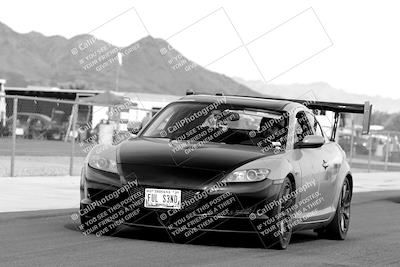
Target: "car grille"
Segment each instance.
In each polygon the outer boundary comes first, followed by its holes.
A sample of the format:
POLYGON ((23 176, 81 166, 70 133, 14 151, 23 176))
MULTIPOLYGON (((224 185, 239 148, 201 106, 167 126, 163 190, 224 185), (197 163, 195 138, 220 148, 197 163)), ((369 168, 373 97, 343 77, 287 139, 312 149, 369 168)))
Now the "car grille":
MULTIPOLYGON (((182 203, 187 203, 184 208, 186 211, 190 211, 196 208, 199 203, 200 203, 200 199, 196 196, 202 192, 198 190, 194 190, 180 189, 181 191, 181 199, 182 203)), ((129 190, 129 194, 132 195, 140 194, 144 196, 145 187, 141 186, 136 186, 134 187, 130 187, 129 190)))
POLYGON ((128 197, 128 194, 124 193, 118 194, 117 197, 109 197, 107 201, 106 202, 107 196, 108 196, 112 195, 114 191, 105 189, 101 189, 89 188, 88 189, 89 198, 94 202, 94 201, 98 201, 102 203, 102 205, 107 207, 111 207, 119 203, 128 197))
MULTIPOLYGON (((202 195, 202 191, 198 190, 185 189, 181 189, 181 198, 183 209, 177 213, 183 213, 190 212, 200 207, 208 202, 213 200, 216 196, 202 195)), ((136 186, 132 187, 129 187, 128 192, 124 194, 120 194, 118 198, 114 198, 104 204, 104 206, 108 206, 110 207, 118 203, 131 196, 138 196, 138 198, 144 197, 145 187, 143 186, 136 186)), ((109 190, 104 190, 89 188, 88 190, 92 201, 104 199, 107 195, 112 194, 113 191, 109 190)), ((229 207, 232 212, 243 209, 236 202, 229 207)), ((144 208, 144 201, 137 207, 144 208)), ((131 198, 132 202, 133 202, 139 199, 131 198)), ((153 209, 156 210, 165 211, 165 209, 153 209)))
POLYGON ((203 198, 199 198, 199 194, 201 194, 201 191, 195 190, 182 190, 181 195, 182 193, 182 203, 185 203, 184 209, 187 211, 191 211, 193 210, 201 203, 202 199, 203 198))

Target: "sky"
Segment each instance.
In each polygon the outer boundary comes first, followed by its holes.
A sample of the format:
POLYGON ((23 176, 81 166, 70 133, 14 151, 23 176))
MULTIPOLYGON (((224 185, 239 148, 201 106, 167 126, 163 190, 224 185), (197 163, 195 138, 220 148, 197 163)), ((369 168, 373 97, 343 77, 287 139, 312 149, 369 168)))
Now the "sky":
POLYGON ((151 0, 143 1, 121 0, 84 0, 55 1, 47 0, 1 0, 0 5, 1 14, 0 21, 21 33, 35 31, 48 35, 60 35, 70 38, 78 34, 91 33, 97 37, 119 46, 126 46, 148 35, 166 40, 186 57, 207 68, 234 77, 238 77, 248 80, 258 80, 274 84, 326 82, 335 87, 353 93, 400 98, 400 80, 398 76, 400 57, 400 36, 398 31, 400 2, 392 1, 259 1, 253 0, 243 1, 213 0, 191 1, 159 1, 151 0))

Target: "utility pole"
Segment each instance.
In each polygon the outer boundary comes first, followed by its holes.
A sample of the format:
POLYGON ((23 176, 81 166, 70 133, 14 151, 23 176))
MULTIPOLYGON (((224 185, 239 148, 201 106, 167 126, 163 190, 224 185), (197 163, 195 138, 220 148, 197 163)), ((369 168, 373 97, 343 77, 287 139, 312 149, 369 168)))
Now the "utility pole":
POLYGON ((4 83, 5 85, 6 81, 5 79, 0 79, 0 123, 2 124, 0 128, 4 128, 6 125, 6 107, 5 92, 4 83))
POLYGON ((122 65, 122 60, 123 54, 120 52, 119 51, 117 55, 118 61, 117 71, 116 78, 116 82, 115 91, 117 91, 118 93, 119 87, 119 79, 120 69, 122 65))

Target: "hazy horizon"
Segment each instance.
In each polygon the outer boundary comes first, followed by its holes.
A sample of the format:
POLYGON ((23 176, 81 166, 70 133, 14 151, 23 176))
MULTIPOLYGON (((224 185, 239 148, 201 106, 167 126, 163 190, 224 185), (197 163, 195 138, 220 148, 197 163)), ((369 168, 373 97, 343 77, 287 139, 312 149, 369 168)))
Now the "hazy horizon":
POLYGON ((331 3, 320 3, 316 1, 286 1, 278 3, 265 3, 257 0, 250 7, 244 3, 232 3, 228 1, 203 1, 199 3, 188 1, 171 1, 167 3, 151 1, 133 3, 127 0, 86 2, 72 1, 65 3, 56 3, 49 1, 32 2, 23 0, 3 1, 3 13, 1 22, 20 33, 38 32, 46 36, 58 35, 69 39, 75 36, 88 33, 117 46, 126 46, 148 35, 165 40, 188 58, 210 70, 249 81, 261 81, 277 85, 318 83, 322 82, 349 93, 400 99, 400 83, 396 77, 395 67, 400 59, 400 53, 397 48, 400 44, 400 38, 394 34, 384 34, 383 28, 386 32, 395 31, 400 19, 396 14, 397 3, 392 1, 383 6, 369 2, 359 1, 350 3, 342 1, 331 3), (22 23, 20 17, 25 16, 22 23))

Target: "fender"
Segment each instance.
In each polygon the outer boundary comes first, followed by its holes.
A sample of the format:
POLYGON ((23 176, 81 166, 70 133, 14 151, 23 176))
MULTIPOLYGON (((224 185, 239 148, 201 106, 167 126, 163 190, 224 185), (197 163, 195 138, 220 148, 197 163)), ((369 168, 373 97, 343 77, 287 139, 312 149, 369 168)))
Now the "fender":
POLYGON ((261 166, 263 166, 271 171, 268 177, 268 179, 272 180, 274 184, 282 184, 283 180, 288 176, 293 176, 296 187, 301 184, 301 178, 298 172, 295 171, 294 167, 289 160, 285 158, 284 154, 276 154, 278 155, 266 157, 258 159, 243 165, 239 168, 247 169, 245 168, 258 168, 261 166))
POLYGON ((345 157, 344 157, 337 177, 338 181, 339 182, 335 183, 335 187, 331 189, 334 190, 335 194, 334 200, 332 204, 332 207, 335 212, 336 210, 341 192, 344 180, 347 176, 350 176, 351 177, 350 181, 351 187, 351 192, 353 189, 353 184, 352 175, 350 169, 350 167, 345 157))

